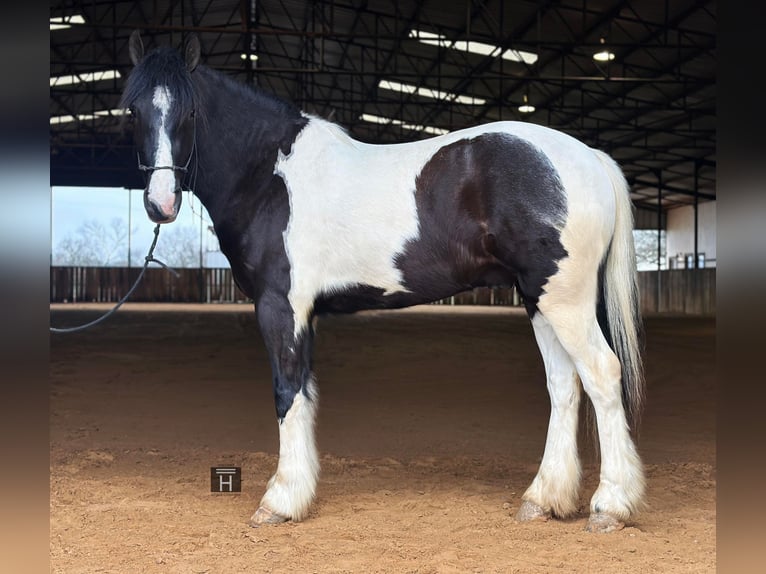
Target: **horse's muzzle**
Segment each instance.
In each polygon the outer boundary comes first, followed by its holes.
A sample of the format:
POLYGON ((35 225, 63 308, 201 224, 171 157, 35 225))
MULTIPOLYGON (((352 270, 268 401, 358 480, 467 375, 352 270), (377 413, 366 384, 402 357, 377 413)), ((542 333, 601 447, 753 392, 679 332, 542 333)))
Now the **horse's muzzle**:
POLYGON ((179 212, 182 198, 181 189, 179 188, 174 191, 174 199, 171 207, 161 205, 149 197, 148 190, 145 191, 143 196, 145 209, 150 220, 156 223, 164 224, 173 222, 176 218, 179 212))

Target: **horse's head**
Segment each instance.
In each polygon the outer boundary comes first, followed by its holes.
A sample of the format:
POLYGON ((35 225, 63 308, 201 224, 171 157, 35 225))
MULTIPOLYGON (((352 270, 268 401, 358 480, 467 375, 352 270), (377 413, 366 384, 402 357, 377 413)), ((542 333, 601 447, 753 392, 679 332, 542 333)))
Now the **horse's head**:
POLYGON ((200 50, 199 41, 195 35, 187 43, 184 56, 174 49, 160 48, 145 54, 140 34, 136 30, 130 37, 129 46, 130 57, 135 67, 128 78, 122 97, 122 105, 129 110, 138 157, 138 165, 147 175, 144 196, 144 204, 149 218, 156 223, 168 223, 174 221, 178 214, 181 203, 182 182, 191 162, 195 147, 195 99, 191 74, 199 62, 200 50))

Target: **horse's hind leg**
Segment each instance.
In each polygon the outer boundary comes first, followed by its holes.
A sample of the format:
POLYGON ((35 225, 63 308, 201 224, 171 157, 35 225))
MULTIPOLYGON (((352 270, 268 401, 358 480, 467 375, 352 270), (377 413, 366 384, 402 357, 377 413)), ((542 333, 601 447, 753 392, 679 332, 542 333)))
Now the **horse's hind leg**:
POLYGON ((547 379, 547 387, 551 403, 551 411, 544 453, 537 475, 523 496, 523 502, 516 516, 519 521, 547 519, 553 514, 558 517, 565 517, 574 513, 577 509, 580 480, 580 464, 577 449, 577 427, 581 388, 574 364, 560 343, 552 327, 543 315, 538 312, 531 318, 537 343, 543 358, 547 379))
POLYGON ((645 486, 641 462, 629 432, 622 400, 620 363, 604 338, 595 316, 595 308, 588 300, 576 304, 571 292, 562 297, 554 294, 558 291, 551 284, 551 292, 542 296, 537 306, 548 320, 562 345, 571 357, 582 382, 583 388, 593 403, 598 427, 601 459, 601 468, 599 485, 591 500, 588 530, 604 532, 622 528, 625 521, 641 507, 645 486))

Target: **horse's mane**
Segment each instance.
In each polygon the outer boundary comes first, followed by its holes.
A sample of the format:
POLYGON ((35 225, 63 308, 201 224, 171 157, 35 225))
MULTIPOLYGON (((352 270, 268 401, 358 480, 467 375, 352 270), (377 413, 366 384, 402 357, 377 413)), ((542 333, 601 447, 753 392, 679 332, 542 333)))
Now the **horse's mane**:
POLYGON ((252 86, 237 81, 225 74, 203 65, 198 65, 193 73, 197 80, 193 80, 192 75, 187 69, 184 59, 178 51, 169 47, 160 47, 148 53, 145 57, 130 73, 123 92, 120 105, 124 108, 129 108, 143 94, 158 84, 166 85, 171 92, 174 102, 170 111, 172 115, 171 120, 176 120, 193 109, 197 110, 197 119, 205 122, 203 101, 209 88, 222 86, 238 100, 250 103, 254 109, 264 110, 278 116, 299 117, 301 112, 293 103, 252 86))
POLYGON ((300 115, 301 111, 295 104, 263 90, 257 87, 240 82, 228 75, 203 65, 199 65, 195 71, 203 81, 197 83, 202 90, 203 84, 212 87, 214 86, 220 88, 221 86, 234 97, 233 99, 243 102, 255 109, 266 111, 277 117, 295 117, 300 115))

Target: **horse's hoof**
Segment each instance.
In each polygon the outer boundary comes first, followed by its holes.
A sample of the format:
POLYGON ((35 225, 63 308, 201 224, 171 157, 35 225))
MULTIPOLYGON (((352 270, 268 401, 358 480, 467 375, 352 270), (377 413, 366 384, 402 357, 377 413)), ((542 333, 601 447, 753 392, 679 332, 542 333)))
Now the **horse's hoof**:
POLYGON ((546 511, 538 505, 529 501, 524 500, 516 515, 516 519, 518 522, 539 521, 548 521, 551 517, 551 511, 546 511))
POLYGON ((624 529, 625 523, 606 513, 591 513, 587 524, 585 530, 589 532, 598 533, 608 533, 624 529))
POLYGON ((258 527, 264 524, 279 524, 287 521, 288 519, 264 507, 259 507, 250 519, 248 523, 251 527, 258 527))

